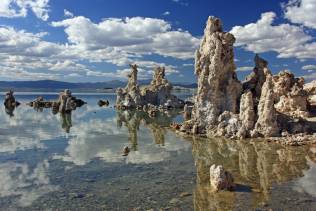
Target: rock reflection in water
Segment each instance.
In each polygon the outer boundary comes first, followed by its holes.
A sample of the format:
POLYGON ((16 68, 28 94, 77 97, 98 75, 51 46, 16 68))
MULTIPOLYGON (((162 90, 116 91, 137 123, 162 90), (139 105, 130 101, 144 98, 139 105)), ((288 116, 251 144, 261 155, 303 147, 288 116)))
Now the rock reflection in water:
POLYGON ((127 127, 129 136, 128 139, 130 144, 133 151, 137 151, 137 135, 140 125, 143 124, 151 130, 155 144, 163 146, 165 145, 165 138, 164 134, 166 133, 166 127, 170 125, 175 117, 178 115, 177 111, 169 111, 166 113, 160 113, 155 117, 150 117, 146 112, 133 110, 127 110, 123 111, 119 110, 117 112, 117 124, 120 129, 123 125, 127 127))
POLYGON ((15 116, 14 115, 15 106, 5 106, 5 110, 6 114, 10 116, 11 117, 15 116))
POLYGON ((72 128, 72 113, 70 112, 62 112, 61 114, 60 112, 61 122, 61 126, 64 130, 67 133, 71 132, 70 131, 71 126, 72 128))
POLYGON ((92 118, 87 121, 78 121, 71 129, 71 135, 69 138, 68 145, 65 150, 65 154, 56 154, 53 158, 63 160, 67 162, 71 162, 77 165, 85 165, 93 159, 97 158, 110 163, 116 163, 120 162, 131 163, 154 163, 163 161, 172 156, 172 153, 179 153, 190 150, 191 147, 189 142, 180 141, 175 134, 164 128, 169 125, 176 114, 172 112, 167 114, 163 113, 154 118, 150 118, 145 112, 135 111, 117 111, 116 118, 110 118, 106 119, 98 118, 92 118), (129 147, 130 151, 127 156, 122 156, 122 152, 125 147, 129 147))
POLYGON ((193 155, 195 162, 197 173, 197 180, 194 200, 195 210, 230 210, 237 206, 240 193, 245 192, 253 192, 251 195, 252 199, 241 203, 250 203, 243 206, 251 207, 255 207, 264 202, 268 202, 270 189, 273 184, 289 181, 303 176, 303 171, 309 168, 306 157, 308 153, 308 148, 297 150, 297 148, 287 148, 272 143, 260 142, 256 142, 248 143, 240 141, 236 142, 218 138, 210 140, 198 139, 193 139, 193 155), (212 193, 209 187, 209 169, 212 164, 223 165, 225 169, 233 174, 237 187, 235 192, 226 192, 212 193))
POLYGON ((49 168, 49 164, 47 160, 43 160, 45 161, 39 163, 32 169, 28 164, 22 163, 9 162, 0 164, 0 174, 1 178, 0 185, 0 204, 5 207, 9 201, 5 199, 9 197, 14 197, 13 201, 14 200, 19 207, 25 207, 29 206, 36 200, 46 194, 54 191, 58 190, 59 186, 51 185, 50 180, 47 174, 49 168))

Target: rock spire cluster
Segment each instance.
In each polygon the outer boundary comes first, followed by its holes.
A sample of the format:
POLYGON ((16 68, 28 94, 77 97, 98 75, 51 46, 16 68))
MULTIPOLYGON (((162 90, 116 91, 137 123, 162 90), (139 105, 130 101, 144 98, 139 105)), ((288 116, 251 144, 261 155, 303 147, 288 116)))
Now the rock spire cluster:
POLYGON ((132 109, 136 108, 143 109, 147 110, 147 107, 158 106, 162 106, 166 108, 183 108, 184 102, 171 93, 173 87, 169 81, 165 77, 165 67, 157 67, 154 71, 153 78, 150 84, 146 86, 140 88, 137 81, 137 75, 138 71, 137 69, 137 65, 130 65, 131 69, 131 72, 128 76, 128 82, 126 88, 118 88, 116 92, 117 94, 116 107, 119 109, 132 109))
POLYGON ((233 46, 235 39, 232 34, 223 31, 222 23, 220 19, 213 17, 209 17, 206 26, 202 40, 199 48, 196 52, 195 61, 195 73, 198 79, 198 88, 197 93, 194 99, 194 106, 192 112, 191 119, 184 122, 179 128, 180 131, 191 134, 205 134, 210 137, 215 136, 223 136, 231 138, 277 137, 285 134, 298 133, 308 133, 312 132, 312 128, 306 118, 310 115, 308 99, 308 93, 304 89, 304 82, 303 78, 295 78, 293 74, 287 71, 283 71, 276 75, 273 75, 268 67, 268 62, 256 55, 254 59, 255 66, 252 73, 241 83, 237 78, 235 68, 233 46))

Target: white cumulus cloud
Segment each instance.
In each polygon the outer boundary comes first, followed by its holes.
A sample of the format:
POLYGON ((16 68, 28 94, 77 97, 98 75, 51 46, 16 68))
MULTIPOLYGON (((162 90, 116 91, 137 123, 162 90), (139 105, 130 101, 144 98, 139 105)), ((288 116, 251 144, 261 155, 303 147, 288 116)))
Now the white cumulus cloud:
POLYGON ((70 18, 74 17, 73 13, 65 9, 64 10, 64 16, 67 17, 72 17, 70 18))
POLYGON ((47 21, 49 17, 49 0, 1 0, 0 3, 0 17, 14 18, 17 17, 26 17, 28 13, 28 10, 31 10, 35 15, 37 17, 45 21, 47 21))
POLYGON ((316 70, 316 65, 304 65, 302 68, 302 70, 316 70))
POLYGON ((286 4, 282 4, 282 6, 284 10, 285 17, 293 23, 300 24, 304 25, 304 26, 316 29, 316 0, 291 0, 286 4))
POLYGON ((268 12, 262 14, 260 19, 255 23, 251 23, 244 26, 236 26, 232 28, 231 33, 237 38, 236 46, 240 46, 244 48, 249 51, 257 53, 261 53, 271 51, 277 52, 279 58, 289 58, 294 57, 299 59, 316 58, 316 42, 312 42, 313 38, 309 35, 305 33, 303 28, 301 27, 289 24, 285 24, 273 25, 273 23, 276 18, 276 14, 273 12, 268 12))
POLYGON ((171 29, 171 25, 167 22, 161 19, 137 17, 127 18, 124 19, 112 18, 105 19, 99 23, 95 23, 83 16, 80 16, 57 22, 52 22, 52 26, 57 27, 65 27, 65 31, 68 36, 68 40, 69 42, 87 50, 98 50, 112 48, 132 54, 146 55, 147 54, 158 54, 162 56, 169 56, 181 59, 194 58, 194 52, 199 43, 199 39, 192 36, 189 32, 171 29))

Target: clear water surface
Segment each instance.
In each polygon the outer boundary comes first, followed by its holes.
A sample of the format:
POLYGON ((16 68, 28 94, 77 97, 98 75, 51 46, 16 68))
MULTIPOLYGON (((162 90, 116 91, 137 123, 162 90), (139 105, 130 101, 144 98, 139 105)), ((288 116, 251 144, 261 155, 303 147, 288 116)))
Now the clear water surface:
MULTIPOLYGON (((115 100, 115 94, 85 94, 75 95, 89 103, 69 114, 53 114, 50 109, 35 110, 24 104, 36 98, 40 93, 18 93, 15 98, 23 104, 11 113, 1 106, 0 115, 0 210, 202 210, 268 210, 268 208, 290 210, 316 210, 316 146, 286 147, 267 142, 231 141, 220 139, 181 138, 166 127, 173 121, 181 121, 181 117, 174 112, 162 114, 153 119, 141 112, 118 112, 112 107, 115 100), (214 193, 209 189, 209 167, 213 164, 220 164, 233 174, 237 186, 235 191, 214 193), (110 107, 100 107, 96 104, 99 99, 106 99, 110 101, 110 107), (132 150, 127 156, 122 156, 122 149, 127 146, 132 150)), ((57 95, 53 93, 41 93, 45 99, 56 99, 57 95)), ((180 95, 183 99, 188 96, 180 95)))

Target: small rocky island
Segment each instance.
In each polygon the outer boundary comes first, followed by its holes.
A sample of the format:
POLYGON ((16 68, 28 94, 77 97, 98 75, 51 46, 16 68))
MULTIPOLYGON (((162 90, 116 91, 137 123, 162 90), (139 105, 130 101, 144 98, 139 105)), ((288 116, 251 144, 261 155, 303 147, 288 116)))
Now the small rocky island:
POLYGON ((135 65, 130 65, 131 69, 131 72, 128 76, 128 82, 126 88, 118 88, 116 92, 117 93, 116 108, 124 110, 126 109, 151 110, 156 111, 159 107, 167 109, 176 108, 184 108, 184 101, 178 98, 171 93, 173 87, 169 81, 165 77, 165 67, 157 67, 154 72, 153 78, 150 84, 146 86, 140 88, 137 81, 137 74, 138 72, 136 63, 135 65))
POLYGON ((35 100, 28 103, 26 104, 32 107, 36 110, 46 108, 52 108, 53 113, 57 113, 59 112, 61 113, 70 112, 74 110, 79 107, 83 106, 86 102, 73 96, 70 90, 69 89, 65 89, 64 91, 59 93, 58 99, 54 101, 45 101, 45 100, 42 96, 38 96, 35 100))
POLYGON ((196 96, 194 98, 194 106, 191 114, 186 114, 192 118, 180 124, 171 125, 181 133, 196 135, 201 135, 209 137, 220 136, 233 139, 256 138, 264 137, 279 141, 283 139, 290 145, 298 145, 302 142, 315 140, 315 134, 313 134, 316 130, 315 123, 307 120, 310 115, 310 108, 308 91, 304 90, 304 78, 297 78, 291 73, 287 71, 283 71, 276 75, 273 75, 268 67, 268 62, 256 55, 254 59, 255 66, 252 73, 248 76, 244 82, 239 81, 236 74, 236 66, 234 62, 234 57, 233 46, 235 39, 231 33, 224 32, 221 20, 215 17, 209 17, 200 46, 195 55, 195 73, 198 79, 198 87, 196 96))

